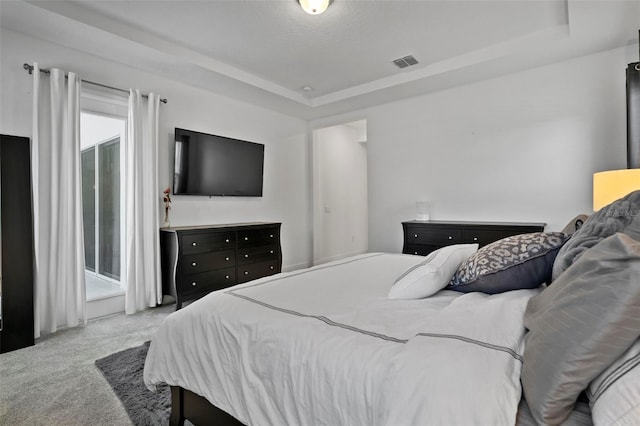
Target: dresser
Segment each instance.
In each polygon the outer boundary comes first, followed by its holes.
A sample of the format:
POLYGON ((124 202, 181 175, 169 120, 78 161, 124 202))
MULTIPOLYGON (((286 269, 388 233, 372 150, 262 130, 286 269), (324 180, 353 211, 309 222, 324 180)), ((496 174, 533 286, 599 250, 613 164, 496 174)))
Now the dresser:
POLYGON ((544 231, 545 223, 496 222, 433 221, 408 221, 402 223, 404 235, 403 253, 408 254, 426 255, 437 249, 448 245, 457 244, 478 243, 480 247, 509 236, 520 234, 544 231))
POLYGON ((160 228, 161 264, 163 287, 163 294, 172 295, 176 300, 176 310, 180 309, 185 301, 195 300, 211 292, 249 281, 281 272, 282 258, 280 239, 281 223, 245 223, 203 226, 160 228))

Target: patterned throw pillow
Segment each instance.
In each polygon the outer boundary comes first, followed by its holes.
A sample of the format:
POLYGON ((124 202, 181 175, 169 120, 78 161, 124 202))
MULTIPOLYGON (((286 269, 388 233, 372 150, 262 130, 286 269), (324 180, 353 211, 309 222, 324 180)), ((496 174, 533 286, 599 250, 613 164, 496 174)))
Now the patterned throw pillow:
POLYGON ((478 291, 490 294, 499 293, 512 290, 536 288, 542 284, 550 281, 554 260, 559 250, 570 237, 560 232, 538 233, 522 234, 508 237, 483 247, 459 267, 452 279, 447 289, 463 292, 469 292, 478 291))

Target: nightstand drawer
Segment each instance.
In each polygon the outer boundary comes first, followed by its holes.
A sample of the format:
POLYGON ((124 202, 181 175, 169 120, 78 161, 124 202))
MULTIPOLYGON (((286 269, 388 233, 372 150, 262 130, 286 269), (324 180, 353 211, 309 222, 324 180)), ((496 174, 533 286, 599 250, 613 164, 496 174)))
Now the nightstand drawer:
POLYGON ((176 283, 179 290, 186 296, 201 293, 206 293, 228 287, 235 284, 236 273, 235 268, 220 269, 215 271, 211 271, 195 274, 186 275, 176 283))
POLYGON ((417 227, 408 227, 405 236, 405 241, 409 244, 426 244, 443 245, 456 244, 462 242, 462 231, 458 229, 448 228, 429 228, 425 227, 421 228, 417 227))
POLYGON ((208 271, 222 268, 226 268, 235 266, 235 250, 226 250, 224 251, 220 251, 182 256, 182 272, 186 274, 208 271))
POLYGON ((237 282, 242 283, 266 276, 272 275, 280 272, 280 268, 277 261, 269 261, 251 264, 238 267, 238 273, 237 282))
POLYGON ((279 233, 277 228, 264 228, 266 229, 246 230, 238 231, 238 248, 247 247, 252 247, 271 244, 275 245, 279 240, 279 233))
POLYGON ((191 254, 202 253, 219 250, 229 249, 233 249, 235 244, 235 232, 206 232, 202 233, 182 235, 182 242, 183 254, 191 254))
POLYGON ((242 248, 238 249, 237 265, 241 265, 259 262, 273 259, 275 261, 278 257, 278 250, 276 246, 270 245, 265 246, 246 248, 242 248))

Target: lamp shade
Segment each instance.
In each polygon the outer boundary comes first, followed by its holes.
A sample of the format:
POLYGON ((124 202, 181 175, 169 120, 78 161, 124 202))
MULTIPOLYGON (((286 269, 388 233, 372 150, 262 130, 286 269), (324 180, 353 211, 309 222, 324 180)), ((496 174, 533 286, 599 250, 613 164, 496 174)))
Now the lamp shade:
POLYGON ((329 6, 330 0, 298 0, 299 4, 306 13, 314 15, 320 14, 324 12, 329 6))
POLYGON ((634 191, 640 189, 640 169, 622 169, 620 170, 615 170, 599 172, 593 175, 593 210, 596 211, 616 200, 621 198, 634 191))

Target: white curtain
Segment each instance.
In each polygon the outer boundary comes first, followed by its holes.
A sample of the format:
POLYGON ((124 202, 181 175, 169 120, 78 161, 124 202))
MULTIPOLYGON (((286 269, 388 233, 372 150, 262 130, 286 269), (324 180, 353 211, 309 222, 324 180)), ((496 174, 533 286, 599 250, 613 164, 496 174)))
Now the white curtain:
POLYGON ((51 69, 48 77, 42 74, 36 62, 33 71, 33 125, 32 148, 32 178, 34 207, 35 271, 35 337, 55 332, 59 326, 72 327, 81 323, 86 324, 86 309, 80 159, 80 78, 72 72, 65 79, 65 72, 59 69, 51 69))
POLYGON ((129 99, 127 153, 126 157, 126 266, 126 313, 131 314, 162 303, 162 288, 160 271, 159 232, 160 191, 158 187, 158 132, 159 96, 150 92, 146 100, 138 90, 131 90, 129 99))

